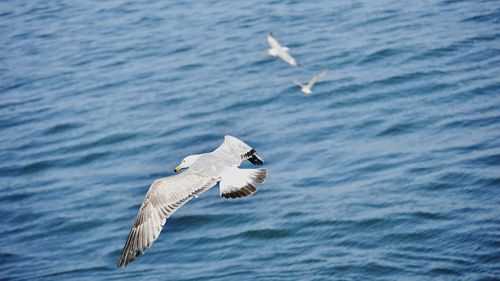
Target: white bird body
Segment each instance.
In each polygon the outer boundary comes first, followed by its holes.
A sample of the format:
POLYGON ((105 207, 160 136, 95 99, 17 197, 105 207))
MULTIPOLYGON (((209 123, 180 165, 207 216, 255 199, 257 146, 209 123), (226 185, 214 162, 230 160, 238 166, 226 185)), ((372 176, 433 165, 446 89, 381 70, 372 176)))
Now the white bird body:
POLYGON ((124 267, 150 248, 159 235, 167 219, 179 208, 193 198, 219 183, 220 187, 220 196, 227 198, 237 198, 249 196, 256 192, 255 185, 263 183, 267 175, 267 169, 238 169, 242 161, 247 160, 256 165, 263 165, 263 160, 257 154, 255 150, 237 138, 230 136, 225 136, 224 141, 218 148, 209 153, 187 156, 175 170, 177 172, 185 168, 189 168, 186 172, 155 180, 149 189, 130 232, 116 267, 124 267))
POLYGON ((306 94, 312 94, 312 92, 311 88, 310 88, 306 86, 302 86, 301 89, 301 91, 305 93, 306 94))
POLYGON ((298 62, 297 61, 294 57, 289 54, 290 49, 287 47, 281 45, 274 36, 271 32, 267 35, 267 40, 270 47, 267 52, 269 56, 277 57, 281 58, 284 61, 293 66, 299 66, 298 62))
POLYGON ((267 52, 269 56, 271 56, 276 57, 278 53, 278 52, 277 50, 272 48, 273 49, 269 49, 267 52))
POLYGON ((318 74, 311 78, 309 82, 307 84, 303 84, 300 82, 294 79, 291 80, 297 85, 301 87, 301 91, 304 93, 308 95, 312 94, 312 89, 316 82, 317 82, 325 76, 328 71, 327 70, 323 70, 318 74))

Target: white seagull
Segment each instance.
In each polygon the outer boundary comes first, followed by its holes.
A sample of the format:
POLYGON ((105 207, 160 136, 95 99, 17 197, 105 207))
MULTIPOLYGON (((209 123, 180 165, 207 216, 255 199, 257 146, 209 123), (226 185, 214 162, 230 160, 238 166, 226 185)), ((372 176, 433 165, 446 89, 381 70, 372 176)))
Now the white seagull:
POLYGON ((218 148, 209 153, 188 156, 182 160, 181 164, 175 168, 175 172, 188 168, 187 172, 155 180, 149 189, 130 232, 116 267, 124 267, 149 249, 160 233, 167 219, 179 208, 191 199, 206 191, 218 183, 220 187, 220 196, 227 198, 237 198, 249 196, 256 192, 256 184, 263 183, 267 175, 267 169, 242 169, 238 168, 242 161, 247 160, 256 165, 263 165, 263 159, 258 156, 255 150, 237 138, 230 136, 225 136, 224 141, 218 148))
POLYGON ((303 84, 295 79, 292 79, 293 82, 297 85, 301 87, 301 91, 306 94, 312 94, 312 88, 316 82, 318 82, 322 77, 323 79, 324 75, 329 71, 327 70, 323 70, 318 74, 311 78, 309 82, 307 84, 303 84))
POLYGON ((284 61, 293 66, 299 66, 299 65, 296 59, 289 54, 289 48, 280 45, 280 44, 276 39, 272 33, 273 32, 269 32, 267 39, 270 49, 268 49, 267 53, 269 56, 278 57, 282 59, 284 61))

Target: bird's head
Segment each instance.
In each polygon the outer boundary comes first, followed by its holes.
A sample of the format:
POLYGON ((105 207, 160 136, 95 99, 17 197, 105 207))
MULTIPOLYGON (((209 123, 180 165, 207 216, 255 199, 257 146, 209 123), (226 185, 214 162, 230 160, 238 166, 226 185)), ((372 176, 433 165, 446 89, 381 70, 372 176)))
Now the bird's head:
POLYGON ((185 157, 182 161, 174 170, 174 172, 178 172, 183 169, 188 168, 201 156, 199 155, 192 155, 185 157))

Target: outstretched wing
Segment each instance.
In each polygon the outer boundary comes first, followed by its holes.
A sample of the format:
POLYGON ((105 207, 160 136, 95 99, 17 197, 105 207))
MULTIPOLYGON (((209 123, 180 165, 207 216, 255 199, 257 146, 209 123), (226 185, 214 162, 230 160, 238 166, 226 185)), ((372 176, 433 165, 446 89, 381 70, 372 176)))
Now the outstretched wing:
POLYGON ((283 48, 277 40, 272 33, 273 32, 269 32, 268 37, 267 35, 267 40, 270 47, 277 50, 283 48))
POLYGON ((299 65, 296 59, 289 54, 288 52, 281 50, 277 53, 277 56, 281 58, 284 61, 293 66, 297 66, 299 65))
POLYGON ((247 160, 256 165, 262 165, 264 161, 261 157, 259 157, 254 149, 242 141, 232 136, 224 136, 224 142, 216 149, 212 153, 219 157, 223 158, 239 166, 243 160, 247 160))
POLYGON ((168 217, 193 197, 205 191, 216 184, 215 180, 197 175, 188 171, 180 174, 156 180, 149 189, 130 232, 116 267, 124 267, 150 248, 159 235, 168 217))
POLYGON ((298 66, 298 64, 297 60, 288 53, 288 48, 286 48, 282 47, 280 43, 277 40, 272 33, 273 32, 269 32, 267 39, 268 43, 272 49, 275 49, 277 53, 276 53, 278 57, 279 57, 284 61, 294 66, 298 66))
POLYGON ((326 70, 321 71, 320 73, 316 75, 308 82, 307 86, 308 88, 312 88, 316 82, 317 82, 325 76, 328 71, 328 70, 324 69, 326 70))
POLYGON ((304 87, 306 85, 304 85, 300 82, 297 80, 293 78, 291 80, 292 82, 300 87, 304 87))

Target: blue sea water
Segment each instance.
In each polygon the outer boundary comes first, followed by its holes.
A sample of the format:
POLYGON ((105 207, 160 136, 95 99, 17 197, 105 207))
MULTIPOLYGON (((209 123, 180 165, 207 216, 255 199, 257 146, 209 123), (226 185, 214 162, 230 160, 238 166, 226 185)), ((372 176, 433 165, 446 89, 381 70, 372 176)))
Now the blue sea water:
POLYGON ((393 1, 274 0, 224 1, 11 1, 0 2, 0 280, 10 280, 228 280, 500 280, 500 1, 393 1), (254 196, 239 201, 220 198, 216 187, 185 205, 171 217, 151 249, 124 270, 115 265, 146 191, 155 178, 168 176, 185 155, 213 151, 229 133, 251 144, 266 161, 269 177, 254 196), (267 32, 271 30, 303 65, 296 69, 265 55, 267 32), (305 81, 325 67, 331 71, 315 88, 313 96, 304 96, 289 78, 305 81))

